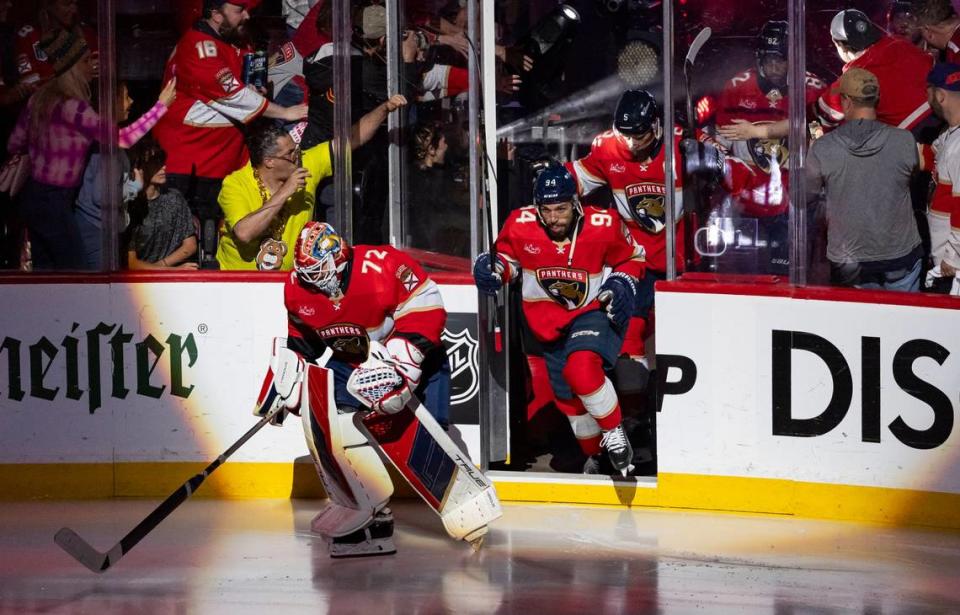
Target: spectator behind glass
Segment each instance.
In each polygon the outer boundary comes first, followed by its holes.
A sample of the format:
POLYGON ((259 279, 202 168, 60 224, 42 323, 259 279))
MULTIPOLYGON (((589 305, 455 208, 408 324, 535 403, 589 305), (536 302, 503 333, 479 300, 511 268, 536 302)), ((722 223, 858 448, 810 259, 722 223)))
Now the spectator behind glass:
POLYGON ((407 197, 410 208, 412 245, 419 248, 457 256, 469 256, 469 237, 468 192, 462 178, 447 163, 449 147, 446 137, 438 124, 428 124, 418 128, 413 137, 413 148, 416 170, 410 173, 410 186, 407 197))
POLYGON ((28 153, 31 163, 31 175, 20 194, 20 214, 29 232, 35 269, 77 269, 83 262, 83 250, 79 232, 72 210, 91 142, 99 137, 99 117, 90 104, 90 83, 94 75, 90 51, 82 37, 71 31, 62 30, 41 42, 41 48, 54 68, 55 75, 34 94, 21 114, 7 146, 9 154, 28 153))
MULTIPOLYGON (((250 160, 247 165, 231 174, 225 180, 218 200, 226 216, 216 256, 221 268, 227 270, 290 270, 293 266, 293 247, 300 231, 314 213, 316 187, 321 180, 332 175, 333 171, 330 140, 302 151, 287 132, 268 122, 253 129, 249 138, 250 160)), ((354 124, 350 141, 355 148, 370 140, 389 113, 406 105, 406 98, 395 95, 354 124)))
POLYGON ((128 254, 128 267, 133 270, 197 269, 198 265, 193 258, 197 251, 197 237, 191 214, 184 196, 178 190, 166 187, 167 179, 165 166, 166 154, 154 141, 146 140, 131 151, 133 166, 139 176, 143 177, 145 186, 130 206, 131 221, 128 254))
POLYGON ((944 58, 946 62, 956 64, 960 63, 960 19, 950 0, 916 0, 913 6, 913 14, 918 25, 922 39, 926 44, 933 48, 944 52, 944 58))
POLYGON ((306 104, 287 108, 269 102, 256 90, 241 82, 245 34, 250 11, 259 4, 259 0, 204 0, 203 17, 181 37, 165 68, 165 80, 178 77, 177 97, 169 112, 157 125, 154 133, 161 146, 169 155, 168 183, 186 195, 193 213, 201 222, 201 245, 205 266, 213 265, 217 224, 222 217, 217 198, 224 177, 243 166, 248 158, 241 126, 261 117, 294 121, 306 117, 306 104))
POLYGON ((68 30, 83 37, 92 53, 94 76, 97 69, 97 34, 96 29, 84 24, 80 18, 77 0, 41 0, 36 24, 26 24, 17 31, 16 52, 16 61, 21 81, 25 83, 42 83, 52 78, 56 71, 40 46, 40 40, 59 30, 68 30))
POLYGON ((926 276, 925 287, 930 290, 960 296, 960 281, 957 277, 957 271, 960 267, 960 65, 945 63, 936 65, 927 78, 929 100, 934 113, 946 122, 947 126, 930 148, 935 154, 935 164, 931 165, 926 150, 924 167, 934 167, 936 175, 936 186, 927 213, 931 239, 932 267, 926 276))
POLYGON ((282 14, 285 20, 286 26, 286 30, 288 38, 292 38, 312 7, 316 5, 319 0, 282 0, 282 14))
MULTIPOLYGON (((84 249, 83 269, 100 270, 102 266, 102 213, 103 205, 101 159, 99 152, 95 152, 87 165, 74 212, 84 249)), ((131 202, 144 187, 142 178, 131 172, 130 160, 125 150, 139 142, 166 112, 175 97, 176 79, 172 79, 164 88, 154 106, 135 122, 121 130, 119 155, 121 175, 120 179, 123 205, 131 202)), ((133 102, 129 95, 127 83, 119 82, 116 92, 116 106, 119 122, 125 122, 133 102)), ((122 206, 119 231, 126 229, 129 217, 126 208, 122 206)))
POLYGON ((831 269, 831 283, 838 286, 905 291, 918 291, 922 257, 921 240, 911 206, 910 181, 919 164, 917 143, 908 131, 892 127, 877 120, 878 99, 884 94, 876 76, 865 69, 850 68, 841 77, 838 88, 844 117, 843 125, 812 143, 807 160, 808 194, 814 197, 825 190, 827 226, 827 255, 831 269))

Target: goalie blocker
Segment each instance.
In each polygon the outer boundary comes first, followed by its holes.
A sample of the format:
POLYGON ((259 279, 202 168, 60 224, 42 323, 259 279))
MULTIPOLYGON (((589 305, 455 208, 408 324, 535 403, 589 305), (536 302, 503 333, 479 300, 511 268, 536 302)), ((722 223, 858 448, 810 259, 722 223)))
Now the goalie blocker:
POLYGON ((405 398, 406 407, 388 415, 390 404, 382 404, 406 384, 394 365, 383 360, 383 347, 374 342, 368 360, 352 372, 346 389, 367 408, 386 408, 380 412, 337 407, 334 372, 326 366, 332 353, 328 350, 315 364, 306 364, 285 346, 285 339, 275 340, 274 356, 255 413, 262 415, 278 405, 301 414, 306 441, 330 500, 311 523, 312 530, 328 538, 332 558, 395 553, 392 537, 392 517, 387 506, 394 487, 382 460, 387 459, 440 517, 449 536, 479 545, 490 523, 502 514, 494 487, 454 443, 415 396, 405 398), (300 387, 289 382, 290 375, 299 375, 300 387))

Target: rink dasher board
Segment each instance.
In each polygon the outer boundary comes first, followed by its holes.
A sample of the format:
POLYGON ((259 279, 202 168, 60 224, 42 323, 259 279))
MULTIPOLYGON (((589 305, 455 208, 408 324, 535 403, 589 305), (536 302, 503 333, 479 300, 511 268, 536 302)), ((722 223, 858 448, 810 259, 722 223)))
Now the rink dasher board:
MULTIPOLYGON (((916 430, 929 430, 936 414, 930 406, 901 390, 891 364, 898 351, 919 338, 944 349, 942 364, 927 356, 912 360, 913 373, 949 400, 954 420, 958 409, 960 312, 953 303, 919 297, 895 306, 875 294, 773 292, 757 287, 673 283, 658 286, 658 356, 686 357, 696 365, 697 377, 688 392, 666 396, 658 418, 660 474, 655 478, 617 480, 566 475, 494 473, 494 479, 502 500, 688 508, 768 513, 960 528, 960 495, 957 440, 953 426, 938 445, 923 449, 901 443, 888 427, 898 416, 916 430), (773 331, 801 333, 828 341, 846 361, 851 383, 849 407, 838 424, 822 435, 801 437, 773 433, 773 331), (879 397, 879 442, 863 442, 863 357, 875 355, 879 397)), ((0 482, 5 498, 60 497, 163 496, 251 425, 250 404, 262 377, 260 361, 273 336, 285 332, 281 284, 272 282, 50 283, 0 284, 5 305, 30 307, 4 313, 0 355, 0 482), (100 336, 100 406, 90 412, 87 335, 102 323, 110 332, 100 336), (13 400, 8 355, 19 341, 21 400, 13 400), (110 342, 114 334, 123 353, 123 373, 115 390, 110 342), (75 353, 73 400, 66 366, 75 353), (32 348, 42 380, 30 377, 32 348), (208 369, 203 357, 215 356, 217 370, 208 369), (190 366, 191 334, 198 359, 190 366), (170 358, 180 356, 179 380, 170 358)), ((321 495, 297 424, 266 430, 207 482, 199 496, 278 497, 321 495)), ((818 415, 832 395, 832 374, 818 354, 795 348, 791 352, 791 417, 800 420, 818 415)), ((441 284, 448 311, 476 312, 476 292, 469 285, 441 284)), ((480 438, 476 424, 455 425, 475 462, 480 438)), ((671 383, 681 377, 670 368, 671 383)))
MULTIPOLYGON (((156 495, 165 492, 155 484, 182 482, 183 473, 217 456, 256 421, 251 413, 268 363, 273 337, 287 334, 281 275, 263 283, 263 274, 241 277, 207 273, 201 282, 184 282, 184 275, 159 282, 104 281, 87 283, 51 282, 0 283, 0 300, 9 307, 0 318, 0 483, 8 494, 22 493, 24 497, 100 497, 114 495, 156 495), (234 282, 217 281, 217 276, 238 279, 234 282)), ((216 473, 217 493, 242 496, 291 495, 291 479, 303 469, 292 467, 291 460, 309 461, 300 422, 293 416, 284 427, 266 429, 237 452, 229 464, 216 473)), ((479 428, 472 374, 476 374, 476 291, 471 285, 443 284, 439 285, 449 314, 446 335, 455 367, 453 395, 459 398, 452 408, 453 430, 474 461, 479 462, 479 428)))

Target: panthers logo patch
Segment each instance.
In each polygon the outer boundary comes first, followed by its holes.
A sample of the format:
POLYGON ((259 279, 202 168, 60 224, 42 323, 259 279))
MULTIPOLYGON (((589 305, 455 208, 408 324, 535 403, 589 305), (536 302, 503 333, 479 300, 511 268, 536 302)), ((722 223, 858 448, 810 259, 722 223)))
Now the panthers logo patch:
POLYGON ((549 297, 568 310, 574 310, 583 306, 587 297, 589 286, 589 274, 583 270, 551 267, 538 269, 536 272, 537 280, 549 297))
POLYGON ((785 168, 788 160, 789 150, 785 139, 751 139, 747 141, 747 146, 752 160, 755 165, 764 172, 769 174, 774 163, 781 168, 785 168))
POLYGON ((664 201, 665 190, 662 184, 646 182, 627 186, 625 192, 631 216, 643 229, 650 233, 656 234, 662 232, 665 227, 666 221, 664 201))
POLYGON ((349 363, 361 363, 367 359, 369 344, 369 338, 365 328, 356 325, 339 323, 334 325, 318 329, 317 333, 332 350, 334 359, 349 363))

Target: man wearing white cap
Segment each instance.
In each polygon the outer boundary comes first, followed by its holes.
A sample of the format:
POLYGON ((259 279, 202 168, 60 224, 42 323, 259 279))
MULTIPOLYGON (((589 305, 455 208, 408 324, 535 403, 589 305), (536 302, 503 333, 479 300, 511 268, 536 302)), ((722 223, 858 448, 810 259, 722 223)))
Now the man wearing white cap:
MULTIPOLYGON (((878 120, 889 125, 912 131, 920 126, 932 113, 927 101, 925 79, 933 64, 932 57, 907 41, 888 35, 861 11, 853 9, 838 12, 831 22, 830 33, 840 58, 845 62, 843 73, 854 67, 868 70, 876 76, 883 95, 878 103, 876 111, 878 120)), ((837 127, 844 119, 838 80, 833 83, 818 101, 817 110, 821 122, 827 130, 837 127)))

